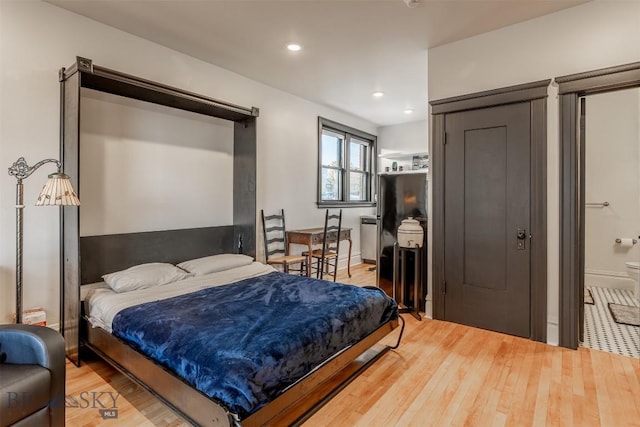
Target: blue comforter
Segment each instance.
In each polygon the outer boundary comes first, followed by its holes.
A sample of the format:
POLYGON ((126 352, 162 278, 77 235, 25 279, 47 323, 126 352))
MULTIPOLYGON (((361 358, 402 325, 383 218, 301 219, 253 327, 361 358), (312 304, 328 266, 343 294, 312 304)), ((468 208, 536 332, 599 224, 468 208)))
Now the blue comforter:
POLYGON ((113 322, 113 334, 131 344, 134 348, 157 361, 180 376, 188 383, 225 407, 242 420, 275 398, 279 393, 336 352, 360 340, 388 320, 397 318, 397 305, 379 289, 357 287, 274 272, 266 275, 167 299, 126 308, 116 315, 113 322))

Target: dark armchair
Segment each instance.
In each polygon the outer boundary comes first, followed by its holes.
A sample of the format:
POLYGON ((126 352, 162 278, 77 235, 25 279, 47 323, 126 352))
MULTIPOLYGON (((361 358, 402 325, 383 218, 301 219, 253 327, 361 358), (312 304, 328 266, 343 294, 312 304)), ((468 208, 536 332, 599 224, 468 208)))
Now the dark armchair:
POLYGON ((32 426, 65 426, 65 358, 64 341, 61 335, 49 328, 40 326, 7 324, 0 327, 0 427, 11 426, 21 427, 32 426))

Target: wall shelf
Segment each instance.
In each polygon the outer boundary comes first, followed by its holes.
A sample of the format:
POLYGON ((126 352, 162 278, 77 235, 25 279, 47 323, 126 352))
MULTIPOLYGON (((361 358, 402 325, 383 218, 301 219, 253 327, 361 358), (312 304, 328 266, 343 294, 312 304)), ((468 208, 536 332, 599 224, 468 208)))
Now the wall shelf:
POLYGON ((379 174, 387 174, 394 173, 398 174, 416 172, 422 172, 427 173, 429 168, 429 156, 427 152, 388 152, 379 154, 378 171, 379 174), (414 168, 414 157, 418 156, 422 157, 426 156, 426 163, 423 159, 420 163, 425 167, 414 168), (392 168, 394 162, 398 168, 403 167, 402 171, 399 170, 393 171, 392 168))
POLYGON ((392 160, 403 159, 412 159, 414 155, 415 156, 429 156, 427 152, 414 152, 410 153, 400 152, 390 152, 386 153, 379 153, 378 157, 392 160))
POLYGON ((428 168, 424 168, 422 169, 411 169, 399 171, 387 171, 389 172, 382 171, 377 174, 379 175, 400 175, 404 174, 421 173, 428 174, 428 168))

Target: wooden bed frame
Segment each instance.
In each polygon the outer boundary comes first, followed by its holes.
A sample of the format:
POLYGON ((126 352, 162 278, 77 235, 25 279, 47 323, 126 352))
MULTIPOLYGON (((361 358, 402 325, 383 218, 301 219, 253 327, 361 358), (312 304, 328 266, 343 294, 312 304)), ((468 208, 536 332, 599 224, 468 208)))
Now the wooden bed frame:
POLYGON ((331 358, 291 386, 274 400, 244 420, 234 420, 224 408, 154 361, 139 353, 118 338, 100 328, 92 328, 85 319, 82 326, 86 332, 84 345, 131 379, 140 385, 192 424, 202 426, 233 426, 239 424, 245 427, 268 425, 298 425, 314 413, 354 379, 371 364, 388 351, 392 347, 376 344, 399 325, 397 320, 388 321, 362 340, 331 358))
MULTIPOLYGON (((224 408, 151 359, 135 350, 123 341, 102 329, 92 327, 83 313, 80 328, 81 346, 92 351, 154 395, 191 423, 203 426, 233 426, 237 422, 246 427, 259 426, 267 424, 288 425, 299 423, 311 415, 372 363, 389 350, 389 346, 377 343, 399 325, 397 320, 386 322, 362 340, 331 357, 317 368, 291 386, 277 398, 244 420, 234 420, 224 408)), ((160 261, 176 263, 208 254, 225 252, 213 244, 212 239, 230 234, 229 227, 205 228, 84 237, 80 239, 81 254, 88 254, 83 257, 82 283, 93 283, 104 274, 142 263, 160 261)))
POLYGON ((64 207, 61 217, 61 326, 67 357, 78 366, 81 361, 80 347, 91 350, 146 389, 190 422, 205 426, 229 426, 239 424, 248 427, 270 424, 289 425, 300 423, 338 392, 367 367, 392 347, 376 344, 399 325, 397 320, 388 321, 362 340, 332 357, 284 391, 279 397, 244 420, 234 420, 225 409, 169 371, 104 330, 91 327, 82 312, 81 286, 99 281, 102 275, 147 262, 178 262, 210 255, 237 252, 238 242, 243 240, 243 253, 256 257, 256 121, 258 109, 238 106, 94 65, 90 59, 78 57, 74 65, 60 70, 61 96, 61 157, 65 172, 70 175, 82 199, 81 186, 79 181, 80 119, 81 88, 87 88, 234 121, 234 131, 233 224, 227 226, 83 237, 79 235, 79 207, 64 207))
MULTIPOLYGON (((370 365, 392 347, 375 345, 386 335, 398 326, 398 322, 395 320, 384 324, 364 339, 335 356, 294 384, 274 400, 244 420, 240 420, 239 424, 245 427, 268 425, 298 425, 319 409, 370 365)), ((224 408, 152 360, 134 350, 122 341, 102 329, 87 326, 86 347, 144 388, 192 424, 203 426, 234 426, 235 422, 224 408)))

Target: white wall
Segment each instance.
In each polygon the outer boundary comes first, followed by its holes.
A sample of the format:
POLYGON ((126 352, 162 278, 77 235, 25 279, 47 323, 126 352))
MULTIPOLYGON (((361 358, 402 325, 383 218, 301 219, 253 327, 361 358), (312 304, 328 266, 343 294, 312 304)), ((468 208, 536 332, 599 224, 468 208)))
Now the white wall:
MULTIPOLYGON (((378 127, 378 152, 381 154, 392 152, 413 153, 424 153, 428 152, 429 144, 429 138, 428 134, 429 130, 428 122, 426 119, 417 121, 388 126, 378 127)), ((385 167, 391 167, 393 160, 384 157, 380 157, 378 163, 378 172, 385 171, 385 167)), ((398 166, 402 165, 406 169, 411 169, 411 155, 406 158, 396 159, 398 166)))
POLYGON ((640 173, 640 88, 586 96, 585 162, 585 202, 599 202, 606 201, 611 204, 607 207, 587 207, 585 213, 585 285, 590 286, 600 286, 615 287, 633 290, 633 283, 626 274, 625 262, 640 259, 640 244, 630 248, 624 248, 614 242, 616 238, 636 238, 640 230, 640 181, 638 177, 640 173))
MULTIPOLYGON (((429 99, 433 100, 551 78, 558 76, 640 61, 640 2, 610 1, 595 1, 488 33, 429 50, 429 99)), ((559 136, 557 90, 553 85, 549 90, 547 123, 548 213, 548 342, 554 344, 558 342, 559 278, 559 136)))
POLYGON ((394 125, 378 127, 378 150, 400 151, 409 153, 414 152, 428 152, 428 132, 429 130, 428 121, 426 119, 394 125))
POLYGON ((80 235, 84 236, 229 225, 233 223, 233 186, 229 185, 233 178, 233 122, 82 88, 80 135, 82 143, 80 149, 80 180, 81 184, 80 235))
MULTIPOLYGON (((257 201, 258 209, 275 210, 283 207, 287 213, 287 226, 291 228, 317 226, 322 224, 324 212, 316 208, 317 115, 322 116, 376 135, 376 127, 371 123, 335 110, 315 104, 164 47, 39 1, 0 1, 0 165, 10 166, 18 157, 24 156, 30 164, 49 157, 57 158, 59 153, 59 96, 58 69, 72 64, 77 56, 84 56, 103 66, 240 105, 260 107, 260 116, 257 121, 258 143, 257 201)), ((49 323, 57 324, 59 317, 59 240, 58 213, 55 209, 32 207, 37 194, 51 169, 44 167, 25 181, 24 298, 25 307, 43 306, 46 310, 49 323)), ((15 247, 13 242, 15 229, 14 189, 16 180, 6 174, 0 182, 0 298, 0 321, 8 321, 14 306, 15 247)), ((374 213, 374 208, 344 210, 344 226, 353 228, 354 258, 359 259, 359 215, 374 213)))

